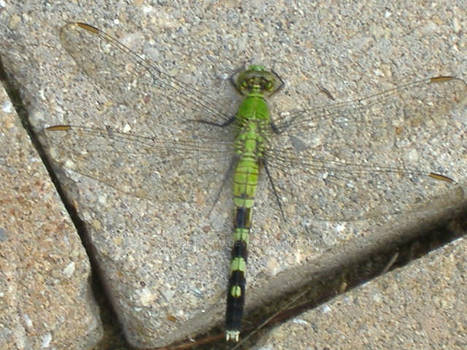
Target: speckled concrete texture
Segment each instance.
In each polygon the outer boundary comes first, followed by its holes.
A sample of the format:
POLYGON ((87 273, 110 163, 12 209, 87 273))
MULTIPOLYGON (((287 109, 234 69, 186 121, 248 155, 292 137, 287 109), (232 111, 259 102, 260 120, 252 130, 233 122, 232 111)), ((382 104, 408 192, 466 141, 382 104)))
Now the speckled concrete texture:
MULTIPOLYGON (((275 70, 286 81, 286 88, 269 101, 275 118, 291 116, 284 112, 304 109, 306 117, 318 112, 310 107, 345 100, 358 98, 402 83, 439 75, 453 75, 465 79, 465 13, 462 2, 409 2, 402 7, 370 0, 356 4, 343 1, 330 5, 307 1, 234 1, 109 2, 104 1, 0 3, 0 51, 5 67, 19 83, 32 123, 88 231, 113 304, 130 343, 138 347, 161 346, 191 336, 223 322, 231 240, 232 207, 228 186, 211 214, 207 215, 226 170, 226 159, 213 152, 200 158, 180 156, 164 166, 163 152, 156 153, 155 135, 174 135, 170 142, 184 140, 187 144, 199 142, 197 131, 177 130, 183 120, 209 115, 204 109, 192 110, 192 99, 179 103, 188 89, 157 88, 140 93, 138 82, 146 72, 141 71, 126 83, 128 95, 118 93, 122 77, 135 68, 134 63, 109 65, 100 81, 83 73, 59 39, 60 28, 68 21, 83 21, 106 31, 172 75, 201 92, 223 115, 233 115, 240 99, 226 78, 245 63, 260 63, 275 70), (134 142, 120 137, 119 143, 105 144, 105 140, 88 134, 60 141, 43 133, 43 127, 63 123, 99 128, 109 136, 125 132, 148 137, 134 142), (213 162, 201 162, 211 157, 213 162)), ((321 258, 333 256, 337 262, 346 244, 365 247, 367 242, 377 245, 408 231, 396 228, 422 221, 462 202, 465 179, 465 108, 436 108, 463 95, 444 91, 437 100, 421 95, 396 113, 382 103, 375 103, 373 117, 381 121, 379 125, 365 119, 368 107, 353 109, 359 102, 340 109, 340 113, 314 119, 320 127, 311 139, 285 138, 296 149, 311 147, 318 152, 312 161, 332 160, 338 169, 340 158, 359 159, 359 163, 402 168, 409 164, 411 168, 442 173, 458 181, 453 184, 381 172, 343 173, 323 170, 309 175, 277 167, 277 187, 294 186, 296 196, 283 191, 288 223, 282 220, 266 180, 261 182, 253 222, 248 265, 247 310, 278 296, 319 272, 321 258), (299 276, 287 272, 297 267, 307 270, 299 276), (364 216, 342 214, 359 209, 365 212, 364 216), (285 288, 267 288, 272 282, 285 288), (347 219, 340 222, 321 219, 347 219)), ((82 48, 80 57, 100 57, 109 47, 95 44, 82 48)))
POLYGON ((466 252, 467 244, 465 239, 459 239, 400 269, 395 270, 364 285, 336 298, 314 310, 305 313, 276 328, 263 338, 254 350, 275 349, 342 349, 441 349, 460 350, 465 348, 467 341, 465 329, 466 292, 465 269, 467 265, 466 252))
POLYGON ((77 235, 38 155, 32 145, 4 89, 0 87, 0 167, 1 171, 0 198, 0 349, 88 349, 99 341, 102 333, 98 311, 93 298, 89 283, 90 268, 86 254, 77 235))

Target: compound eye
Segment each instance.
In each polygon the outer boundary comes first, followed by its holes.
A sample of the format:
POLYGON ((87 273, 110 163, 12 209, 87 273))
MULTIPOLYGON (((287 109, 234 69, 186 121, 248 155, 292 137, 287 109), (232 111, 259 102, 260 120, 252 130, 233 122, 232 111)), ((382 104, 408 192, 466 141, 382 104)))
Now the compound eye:
POLYGON ((272 84, 271 81, 266 79, 262 79, 261 85, 263 90, 268 91, 272 88, 272 84))

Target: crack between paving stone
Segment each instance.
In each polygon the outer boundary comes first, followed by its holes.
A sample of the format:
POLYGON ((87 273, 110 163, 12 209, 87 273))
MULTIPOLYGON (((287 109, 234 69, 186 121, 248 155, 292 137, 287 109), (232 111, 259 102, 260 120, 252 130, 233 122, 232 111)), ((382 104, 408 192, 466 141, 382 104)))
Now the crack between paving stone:
POLYGON ((65 208, 69 215, 79 237, 85 250, 91 266, 91 280, 89 281, 94 298, 99 307, 100 313, 100 317, 104 327, 104 335, 100 343, 93 348, 95 350, 104 349, 108 349, 108 343, 118 343, 118 346, 125 346, 125 350, 131 348, 126 342, 123 336, 121 325, 117 322, 116 312, 111 303, 108 289, 105 284, 104 275, 96 259, 96 255, 95 248, 90 240, 84 223, 79 217, 76 210, 67 197, 53 168, 29 121, 29 114, 28 109, 22 98, 21 91, 21 84, 10 74, 5 69, 2 58, 0 56, 0 80, 7 94, 10 99, 23 127, 26 131, 48 174, 65 208), (110 336, 113 340, 107 340, 110 336))

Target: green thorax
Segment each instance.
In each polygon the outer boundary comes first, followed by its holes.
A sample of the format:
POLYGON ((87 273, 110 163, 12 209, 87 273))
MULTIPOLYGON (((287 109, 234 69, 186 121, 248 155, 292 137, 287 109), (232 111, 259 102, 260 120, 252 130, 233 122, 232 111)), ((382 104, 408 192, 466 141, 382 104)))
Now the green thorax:
POLYGON ((236 121, 238 128, 238 132, 236 142, 236 150, 238 155, 248 157, 261 156, 264 148, 264 143, 270 132, 270 118, 269 109, 265 98, 273 94, 281 87, 282 83, 280 79, 274 72, 268 71, 262 66, 258 65, 251 65, 245 70, 233 77, 233 82, 238 92, 245 97, 238 110, 236 117, 236 121))
POLYGON ((233 190, 234 198, 234 202, 237 207, 250 208, 253 206, 258 180, 261 159, 271 130, 269 109, 265 98, 275 92, 279 87, 279 82, 276 78, 274 73, 266 71, 263 66, 250 66, 248 69, 240 73, 235 81, 235 86, 240 93, 245 96, 243 101, 240 106, 236 115, 236 122, 238 129, 235 145, 235 150, 239 158, 235 169, 233 190))

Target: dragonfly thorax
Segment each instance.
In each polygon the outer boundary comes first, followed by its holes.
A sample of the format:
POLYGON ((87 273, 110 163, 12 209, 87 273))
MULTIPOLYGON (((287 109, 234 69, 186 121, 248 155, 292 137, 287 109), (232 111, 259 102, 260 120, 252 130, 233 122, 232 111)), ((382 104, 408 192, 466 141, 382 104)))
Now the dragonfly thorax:
POLYGON ((257 160, 263 156, 265 141, 267 138, 264 131, 267 122, 264 120, 245 120, 244 123, 239 132, 236 139, 236 153, 242 158, 248 158, 252 159, 257 160))

